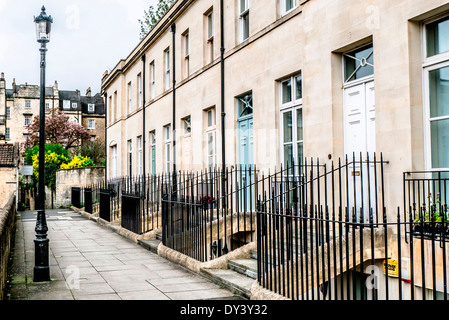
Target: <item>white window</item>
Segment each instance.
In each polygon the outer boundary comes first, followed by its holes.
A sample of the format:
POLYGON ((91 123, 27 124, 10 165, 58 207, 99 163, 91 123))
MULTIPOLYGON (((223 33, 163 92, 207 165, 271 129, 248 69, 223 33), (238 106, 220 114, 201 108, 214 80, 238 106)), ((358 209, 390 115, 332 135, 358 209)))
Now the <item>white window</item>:
POLYGON ((95 110, 95 104, 88 104, 88 111, 89 113, 93 113, 95 110))
POLYGON ((151 146, 151 172, 154 176, 156 173, 156 136, 155 131, 151 131, 153 132, 150 132, 151 146))
POLYGON ((206 128, 205 132, 206 136, 206 142, 207 162, 207 167, 212 168, 217 164, 216 141, 216 112, 214 107, 205 111, 206 113, 206 128))
POLYGON ((88 122, 88 129, 95 129, 95 120, 93 119, 89 119, 88 122))
POLYGON ((128 97, 128 113, 131 113, 132 107, 132 84, 130 81, 128 84, 128 93, 127 91, 128 97))
POLYGON ((281 0, 281 15, 284 15, 291 11, 295 8, 297 7, 297 0, 281 0))
POLYGON ((150 84, 151 86, 150 91, 151 95, 151 99, 154 99, 155 97, 155 63, 153 60, 150 65, 150 84))
POLYGON ((127 159, 128 169, 128 176, 132 176, 132 140, 128 140, 128 155, 127 159))
POLYGON ((213 17, 213 11, 211 11, 206 14, 206 51, 207 63, 211 63, 214 59, 214 31, 213 22, 214 24, 213 17))
POLYGON ((77 109, 78 106, 76 102, 73 102, 72 105, 72 109, 77 109))
POLYGON ((10 107, 6 107, 6 119, 11 119, 10 107))
POLYGON ((10 128, 6 128, 5 135, 5 139, 8 140, 10 139, 10 128))
POLYGON ((25 125, 29 125, 31 122, 31 116, 25 116, 24 126, 25 125))
POLYGON ((142 106, 142 78, 140 73, 138 76, 138 104, 139 110, 142 106))
POLYGON ((116 145, 112 147, 112 153, 111 151, 112 157, 112 178, 116 178, 117 176, 117 147, 116 145))
POLYGON ((239 0, 239 39, 241 43, 249 37, 249 0, 239 0))
POLYGON ((165 76, 164 74, 165 80, 165 90, 168 90, 170 87, 170 50, 168 49, 164 51, 165 69, 165 76))
POLYGON ((433 170, 449 169, 449 17, 442 18, 430 21, 424 24, 424 54, 425 58, 423 66, 424 70, 424 88, 425 92, 424 97, 425 126, 426 154, 426 168, 433 170))
POLYGON ((165 170, 166 172, 170 172, 171 170, 171 127, 172 126, 168 125, 164 127, 165 149, 165 170))
POLYGON ((50 104, 49 103, 45 103, 45 109, 49 109, 50 108, 50 104))
POLYGON ((63 103, 63 109, 65 110, 69 110, 70 108, 70 101, 68 100, 64 100, 63 103))
POLYGON ((113 104, 114 102, 113 109, 114 107, 113 114, 113 120, 116 121, 118 117, 118 114, 117 114, 119 111, 117 107, 117 91, 115 91, 113 96, 114 96, 113 104))
POLYGON ((188 29, 183 35, 184 49, 184 53, 183 70, 183 74, 184 78, 187 78, 189 75, 189 49, 190 51, 189 44, 189 36, 188 29))
POLYGON ((139 175, 142 175, 143 173, 143 154, 142 145, 143 147, 142 140, 142 136, 140 136, 137 138, 138 150, 138 161, 139 175))
POLYGON ((280 82, 279 88, 280 90, 280 119, 282 123, 280 135, 281 139, 281 162, 286 169, 287 165, 290 169, 294 161, 295 169, 295 174, 299 173, 297 170, 300 162, 303 158, 303 137, 302 104, 302 79, 301 75, 297 75, 280 82))
POLYGON ((31 101, 30 100, 26 100, 25 103, 25 108, 31 108, 31 101))

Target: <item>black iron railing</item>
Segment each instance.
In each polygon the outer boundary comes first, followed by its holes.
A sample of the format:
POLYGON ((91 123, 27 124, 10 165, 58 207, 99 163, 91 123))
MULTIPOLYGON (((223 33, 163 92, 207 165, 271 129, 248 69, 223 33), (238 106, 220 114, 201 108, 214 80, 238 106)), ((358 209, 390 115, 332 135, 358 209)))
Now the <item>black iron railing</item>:
POLYGON ((416 237, 409 231, 413 224, 413 219, 407 218, 400 208, 393 209, 385 207, 383 173, 386 160, 352 155, 352 160, 338 161, 338 165, 331 164, 330 169, 318 165, 318 160, 306 162, 301 166, 304 170, 302 175, 288 176, 289 168, 261 179, 257 182, 259 198, 257 209, 258 267, 258 281, 263 287, 292 299, 315 300, 386 300, 447 299, 447 286, 446 241, 445 237, 425 239, 423 235, 416 237), (271 181, 283 179, 283 188, 276 187, 271 181))
POLYGON ((219 169, 206 170, 200 173, 183 173, 173 174, 168 177, 169 183, 165 184, 164 195, 162 202, 162 211, 163 241, 164 245, 181 252, 200 261, 208 261, 227 253, 255 240, 254 233, 256 229, 255 198, 255 176, 256 172, 253 166, 240 166, 227 169, 223 171, 219 169))

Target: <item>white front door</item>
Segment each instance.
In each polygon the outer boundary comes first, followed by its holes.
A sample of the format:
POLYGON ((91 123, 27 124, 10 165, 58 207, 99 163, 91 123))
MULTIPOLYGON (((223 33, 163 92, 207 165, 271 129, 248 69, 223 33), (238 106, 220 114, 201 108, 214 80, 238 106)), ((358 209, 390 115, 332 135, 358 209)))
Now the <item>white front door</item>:
POLYGON ((354 160, 354 164, 350 164, 348 170, 348 207, 351 220, 354 209, 357 221, 359 221, 362 205, 365 223, 369 220, 369 206, 374 208, 374 193, 371 186, 371 195, 368 194, 368 183, 374 187, 374 170, 373 165, 370 165, 369 182, 367 178, 368 174, 368 167, 366 166, 367 154, 371 162, 376 151, 375 116, 375 108, 374 81, 368 81, 351 86, 344 89, 344 108, 345 154, 347 155, 349 164, 354 160), (359 161, 362 160, 362 165, 359 161))
POLYGON ((371 153, 375 152, 375 111, 374 88, 374 81, 364 83, 360 84, 345 89, 344 94, 345 128, 345 154, 347 154, 351 159, 354 152, 356 157, 358 159, 361 152, 364 157, 367 152, 371 153))

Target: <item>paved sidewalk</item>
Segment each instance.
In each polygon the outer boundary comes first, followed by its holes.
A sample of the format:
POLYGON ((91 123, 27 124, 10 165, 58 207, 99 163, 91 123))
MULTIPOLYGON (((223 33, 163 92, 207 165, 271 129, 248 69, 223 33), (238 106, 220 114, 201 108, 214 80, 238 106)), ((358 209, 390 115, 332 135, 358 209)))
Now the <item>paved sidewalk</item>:
POLYGON ((235 298, 231 292, 185 269, 166 260, 104 227, 70 210, 46 210, 50 250, 50 268, 51 282, 33 283, 35 225, 36 221, 36 211, 18 212, 16 235, 12 264, 9 270, 12 275, 11 286, 8 299, 13 300, 191 300, 214 299, 227 300, 235 298))

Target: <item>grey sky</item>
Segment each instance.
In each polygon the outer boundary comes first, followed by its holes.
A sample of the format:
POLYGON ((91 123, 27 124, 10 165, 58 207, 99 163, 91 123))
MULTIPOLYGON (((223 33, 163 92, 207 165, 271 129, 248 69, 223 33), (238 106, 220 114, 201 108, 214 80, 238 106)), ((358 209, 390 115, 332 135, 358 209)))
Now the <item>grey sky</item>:
POLYGON ((156 6, 157 0, 0 0, 0 72, 4 72, 7 83, 7 88, 11 88, 13 77, 17 84, 39 84, 40 61, 39 50, 39 45, 36 41, 35 28, 33 20, 35 16, 39 15, 41 7, 45 5, 48 14, 53 17, 52 32, 47 54, 46 85, 52 85, 56 79, 61 90, 72 90, 79 89, 83 95, 87 88, 91 86, 93 94, 100 92, 101 82, 101 77, 105 70, 113 68, 121 58, 126 58, 139 42, 140 26, 138 22, 150 5, 156 6))

